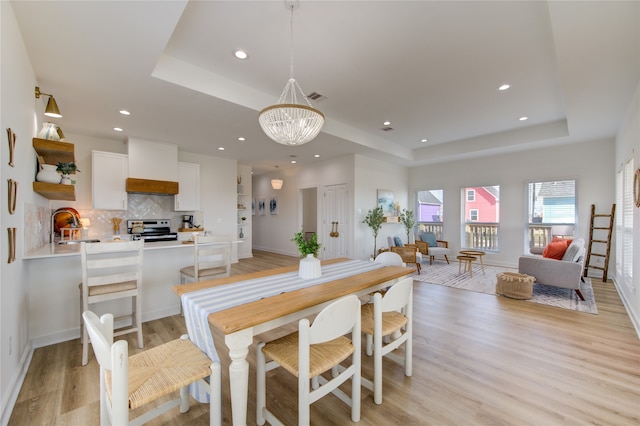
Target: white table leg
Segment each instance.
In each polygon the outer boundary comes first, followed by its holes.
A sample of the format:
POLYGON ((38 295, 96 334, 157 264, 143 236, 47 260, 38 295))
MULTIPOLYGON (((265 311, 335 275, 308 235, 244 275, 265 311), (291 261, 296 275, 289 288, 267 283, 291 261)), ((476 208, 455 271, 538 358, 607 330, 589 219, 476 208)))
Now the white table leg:
POLYGON ((232 410, 232 422, 234 426, 246 426, 247 410, 248 388, 249 365, 246 359, 249 351, 249 347, 253 341, 253 329, 246 329, 241 331, 231 334, 225 336, 225 342, 229 350, 229 354, 231 361, 229 368, 230 391, 232 410))

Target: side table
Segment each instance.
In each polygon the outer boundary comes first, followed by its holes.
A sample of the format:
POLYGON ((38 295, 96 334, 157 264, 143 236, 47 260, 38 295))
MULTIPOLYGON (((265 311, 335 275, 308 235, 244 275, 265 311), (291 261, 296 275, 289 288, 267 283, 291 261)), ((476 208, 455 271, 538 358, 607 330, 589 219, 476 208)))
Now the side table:
POLYGON ((478 250, 460 250, 460 255, 473 256, 478 257, 480 261, 483 274, 484 275, 486 274, 485 273, 483 261, 483 257, 486 253, 486 252, 478 250))

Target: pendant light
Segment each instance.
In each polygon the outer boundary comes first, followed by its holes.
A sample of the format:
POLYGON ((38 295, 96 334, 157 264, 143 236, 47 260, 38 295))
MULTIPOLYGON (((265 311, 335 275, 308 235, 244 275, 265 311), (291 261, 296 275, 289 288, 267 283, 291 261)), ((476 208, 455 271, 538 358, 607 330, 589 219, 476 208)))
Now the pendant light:
POLYGON ((290 77, 277 103, 261 110, 259 114, 259 122, 262 129, 267 136, 276 142, 292 146, 304 144, 314 139, 319 133, 324 123, 325 118, 323 113, 313 107, 295 79, 293 71, 293 13, 297 1, 286 0, 285 4, 291 11, 290 25, 291 29, 291 46, 290 77), (306 104, 298 103, 298 96, 305 100, 306 104))

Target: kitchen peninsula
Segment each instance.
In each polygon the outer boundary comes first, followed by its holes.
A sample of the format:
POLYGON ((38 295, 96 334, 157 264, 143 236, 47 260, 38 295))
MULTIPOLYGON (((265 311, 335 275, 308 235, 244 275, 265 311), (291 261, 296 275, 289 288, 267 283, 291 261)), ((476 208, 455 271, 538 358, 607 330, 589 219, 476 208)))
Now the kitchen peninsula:
MULTIPOLYGON (((79 285, 81 281, 81 263, 79 250, 80 244, 61 245, 57 244, 47 244, 24 254, 24 258, 29 284, 29 326, 33 339, 34 346, 38 347, 79 337, 80 314, 79 309, 79 285)), ((179 284, 179 269, 193 263, 193 244, 184 244, 180 241, 145 243, 144 256, 142 298, 142 318, 143 322, 179 313, 179 298, 172 292, 172 286, 179 284)), ((110 312, 117 316, 131 310, 127 299, 101 303, 98 307, 100 313, 110 312)))

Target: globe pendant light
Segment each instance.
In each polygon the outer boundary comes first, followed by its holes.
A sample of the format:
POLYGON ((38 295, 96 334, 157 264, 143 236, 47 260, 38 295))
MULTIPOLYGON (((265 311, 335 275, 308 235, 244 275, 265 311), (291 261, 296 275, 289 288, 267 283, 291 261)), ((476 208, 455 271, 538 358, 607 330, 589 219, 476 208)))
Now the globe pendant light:
POLYGON ((311 141, 318 135, 324 123, 324 114, 313 107, 293 76, 293 11, 296 3, 290 1, 284 1, 291 10, 291 52, 290 77, 276 104, 263 108, 259 114, 259 122, 262 129, 267 136, 276 142, 291 146, 300 145, 311 141), (306 104, 298 103, 298 96, 305 100, 306 104))

